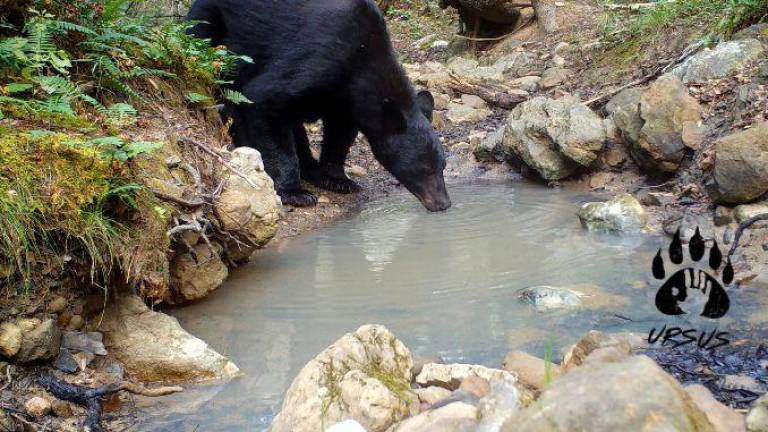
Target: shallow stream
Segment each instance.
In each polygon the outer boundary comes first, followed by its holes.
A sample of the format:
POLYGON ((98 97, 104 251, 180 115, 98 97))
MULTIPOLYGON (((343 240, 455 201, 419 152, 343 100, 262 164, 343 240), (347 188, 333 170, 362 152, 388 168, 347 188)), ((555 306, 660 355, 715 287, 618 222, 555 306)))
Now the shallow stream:
POLYGON ((337 338, 365 323, 384 323, 418 356, 442 356, 446 361, 483 364, 498 367, 507 351, 520 348, 541 356, 550 348, 557 352, 591 329, 647 332, 660 317, 653 304, 655 288, 646 284, 651 278, 650 265, 655 252, 666 240, 650 235, 620 236, 590 233, 582 228, 575 213, 580 203, 590 197, 521 182, 510 185, 492 184, 459 185, 449 188, 454 206, 446 213, 428 214, 410 194, 397 194, 373 202, 357 215, 301 237, 285 241, 258 253, 251 264, 234 272, 227 284, 202 302, 171 311, 188 331, 208 342, 215 349, 231 358, 247 375, 228 384, 193 388, 177 396, 154 401, 144 430, 194 431, 265 430, 280 406, 284 392, 302 366, 337 338), (538 311, 517 299, 520 289, 539 285, 570 287, 588 294, 587 307, 554 311, 538 311))

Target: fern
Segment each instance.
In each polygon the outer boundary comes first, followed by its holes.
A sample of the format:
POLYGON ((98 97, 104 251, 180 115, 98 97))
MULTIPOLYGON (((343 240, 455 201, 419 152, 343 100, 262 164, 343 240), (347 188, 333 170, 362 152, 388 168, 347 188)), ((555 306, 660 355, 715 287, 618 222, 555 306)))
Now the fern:
POLYGON ((223 89, 222 92, 225 99, 236 104, 246 103, 249 104, 254 103, 240 92, 230 89, 223 89))

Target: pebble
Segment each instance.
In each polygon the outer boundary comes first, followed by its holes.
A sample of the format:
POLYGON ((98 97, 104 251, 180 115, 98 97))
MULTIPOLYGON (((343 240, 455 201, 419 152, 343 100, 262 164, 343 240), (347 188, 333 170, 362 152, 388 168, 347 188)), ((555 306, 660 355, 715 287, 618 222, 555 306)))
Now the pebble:
POLYGON ((39 396, 35 396, 26 401, 24 405, 26 412, 34 417, 39 418, 44 416, 50 413, 52 408, 51 404, 48 400, 44 398, 39 396))
POLYGON ((48 311, 52 313, 59 313, 63 311, 67 307, 68 303, 67 299, 61 296, 57 296, 51 300, 48 306, 48 311))
POLYGON ((69 321, 68 327, 67 328, 71 330, 81 330, 84 324, 84 319, 79 315, 73 315, 69 321))

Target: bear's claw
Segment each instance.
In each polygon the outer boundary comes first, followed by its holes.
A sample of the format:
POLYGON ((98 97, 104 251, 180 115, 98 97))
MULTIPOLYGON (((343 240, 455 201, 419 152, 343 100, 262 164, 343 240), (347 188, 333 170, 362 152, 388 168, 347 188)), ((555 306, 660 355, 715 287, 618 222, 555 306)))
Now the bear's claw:
POLYGON ((302 189, 292 189, 288 190, 277 191, 280 197, 283 205, 290 205, 296 207, 309 207, 317 204, 317 197, 309 191, 302 189))

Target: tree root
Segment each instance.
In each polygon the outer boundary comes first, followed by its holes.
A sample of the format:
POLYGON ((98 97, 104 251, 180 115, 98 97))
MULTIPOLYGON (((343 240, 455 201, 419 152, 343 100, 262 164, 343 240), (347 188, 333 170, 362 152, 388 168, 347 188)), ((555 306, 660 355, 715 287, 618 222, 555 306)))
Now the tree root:
POLYGON ((734 239, 729 252, 728 252, 727 256, 732 256, 735 252, 737 248, 744 231, 752 225, 758 222, 768 220, 768 213, 762 213, 754 216, 740 223, 738 227, 735 232, 734 239))
POLYGON ((39 378, 38 383, 58 399, 68 401, 85 407, 89 410, 83 427, 91 432, 100 432, 104 430, 100 423, 102 408, 102 398, 119 391, 126 391, 135 394, 151 397, 163 396, 183 391, 182 387, 162 387, 154 389, 147 389, 138 384, 127 382, 118 382, 95 388, 91 388, 69 383, 59 380, 49 373, 39 378))

